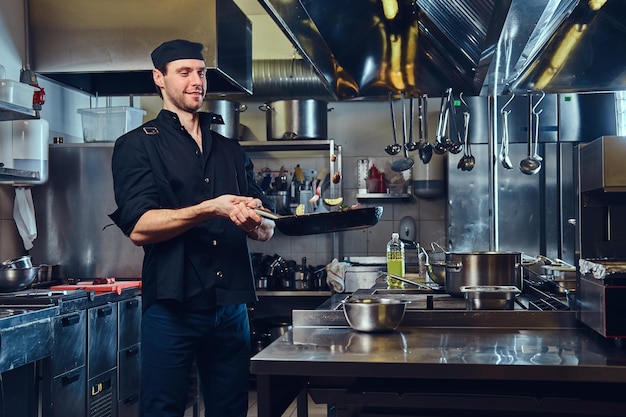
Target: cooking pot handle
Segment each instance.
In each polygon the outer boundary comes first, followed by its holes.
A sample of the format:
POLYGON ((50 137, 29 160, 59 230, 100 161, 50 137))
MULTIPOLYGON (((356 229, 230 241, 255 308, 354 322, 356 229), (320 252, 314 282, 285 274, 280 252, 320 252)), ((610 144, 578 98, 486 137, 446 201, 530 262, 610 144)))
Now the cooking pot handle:
POLYGON ((446 262, 446 271, 452 272, 456 273, 461 272, 463 266, 462 262, 456 261, 448 261, 450 262, 446 262))
POLYGON ((270 106, 267 104, 263 104, 259 106, 259 110, 266 112, 272 110, 271 106, 270 106))
POLYGON ((245 112, 247 109, 247 105, 245 104, 241 104, 237 107, 236 111, 239 112, 245 112))

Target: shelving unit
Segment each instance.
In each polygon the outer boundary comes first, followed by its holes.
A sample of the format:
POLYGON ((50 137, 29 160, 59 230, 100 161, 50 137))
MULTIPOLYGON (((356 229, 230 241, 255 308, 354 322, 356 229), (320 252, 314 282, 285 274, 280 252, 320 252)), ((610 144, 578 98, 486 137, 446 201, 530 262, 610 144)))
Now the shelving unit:
POLYGON ((400 193, 402 194, 394 193, 358 193, 355 197, 359 200, 380 200, 384 199, 401 200, 410 199, 412 194, 406 193, 400 193))
MULTIPOLYGON (((249 153, 262 152, 285 152, 289 151, 300 152, 326 152, 329 163, 329 169, 331 177, 336 172, 342 173, 342 150, 340 145, 336 145, 334 139, 326 140, 284 140, 239 142, 242 147, 249 153)), ((331 181, 329 187, 330 197, 335 198, 341 195, 341 180, 338 185, 331 181)))
MULTIPOLYGON (((238 143, 250 154, 262 152, 307 152, 305 153, 316 152, 325 155, 328 160, 331 179, 329 186, 328 194, 332 199, 342 195, 342 187, 343 177, 338 184, 333 183, 332 178, 333 174, 339 172, 342 176, 342 149, 341 145, 336 145, 334 139, 326 140, 286 140, 264 141, 242 141, 238 143)), ((331 247, 331 255, 336 257, 338 246, 336 234, 332 232, 331 247)))
POLYGON ((304 297, 302 296, 317 297, 330 297, 333 293, 329 290, 257 290, 257 295, 260 297, 276 297, 295 296, 304 297))
MULTIPOLYGON (((30 109, 19 106, 0 100, 0 121, 20 120, 37 118, 36 112, 32 109, 30 109)), ((39 180, 40 176, 40 173, 35 171, 28 171, 4 167, 3 165, 0 165, 0 181, 26 181, 39 180)), ((2 161, 2 157, 0 154, 0 164, 2 161)))
MULTIPOLYGON (((254 154, 280 152, 292 152, 295 154, 315 154, 324 157, 328 162, 331 179, 328 192, 331 197, 336 197, 341 196, 342 183, 343 179, 337 184, 332 183, 332 174, 338 172, 342 173, 341 145, 336 145, 334 139, 328 139, 310 140, 299 139, 295 140, 255 141, 241 141, 239 143, 254 160, 254 154)), ((308 302, 313 303, 317 302, 316 299, 330 297, 332 294, 330 290, 326 291, 314 290, 258 290, 258 296, 266 300, 270 300, 276 297, 281 297, 292 298, 300 300, 310 300, 308 302)), ((338 248, 338 241, 336 233, 331 233, 331 258, 337 256, 338 248)))
POLYGON ((0 121, 15 120, 28 119, 32 118, 36 118, 36 113, 34 110, 15 105, 4 101, 0 101, 0 121))

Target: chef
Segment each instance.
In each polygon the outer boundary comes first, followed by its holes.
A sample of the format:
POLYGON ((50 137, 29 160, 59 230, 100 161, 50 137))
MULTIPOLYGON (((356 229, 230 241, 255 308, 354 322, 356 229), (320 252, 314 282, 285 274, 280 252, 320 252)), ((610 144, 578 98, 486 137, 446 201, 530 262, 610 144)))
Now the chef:
POLYGON ((132 242, 144 248, 142 275, 143 310, 141 336, 141 416, 182 417, 186 407, 191 367, 196 363, 207 417, 246 416, 248 405, 250 335, 246 304, 256 301, 255 291, 247 238, 263 241, 270 239, 274 232, 274 223, 257 215, 253 209, 264 206, 265 196, 256 183, 252 163, 238 143, 211 131, 212 114, 199 112, 207 89, 206 67, 202 52, 202 44, 179 39, 163 43, 152 52, 154 84, 163 100, 163 108, 155 119, 124 135, 116 141, 112 164, 117 210, 110 216, 132 242))

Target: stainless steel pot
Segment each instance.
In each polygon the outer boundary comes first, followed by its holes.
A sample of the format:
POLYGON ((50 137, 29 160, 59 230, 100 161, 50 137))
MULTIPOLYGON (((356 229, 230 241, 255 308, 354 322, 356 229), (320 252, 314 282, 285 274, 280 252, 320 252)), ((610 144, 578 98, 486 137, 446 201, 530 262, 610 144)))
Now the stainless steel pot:
POLYGON ((224 124, 212 124, 210 129, 228 138, 232 139, 239 140, 240 113, 244 112, 247 108, 247 105, 227 100, 209 100, 205 102, 205 109, 210 112, 221 115, 224 122, 224 124))
POLYGON ((452 252, 446 253, 446 273, 445 288, 447 293, 456 297, 464 297, 460 287, 467 286, 515 286, 522 291, 523 279, 521 256, 521 252, 497 252, 476 252, 456 253, 452 252))
POLYGON ((328 139, 327 126, 327 113, 333 109, 327 109, 327 102, 313 99, 307 99, 305 100, 284 100, 266 103, 258 108, 266 113, 267 136, 267 140, 319 139, 328 139))

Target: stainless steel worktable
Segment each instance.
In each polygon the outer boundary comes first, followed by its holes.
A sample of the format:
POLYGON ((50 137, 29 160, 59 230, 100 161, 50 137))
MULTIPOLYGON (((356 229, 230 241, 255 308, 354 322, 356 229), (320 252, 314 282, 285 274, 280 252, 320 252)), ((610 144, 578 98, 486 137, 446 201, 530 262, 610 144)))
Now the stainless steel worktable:
POLYGON ((316 402, 330 404, 330 414, 339 416, 374 415, 434 415, 458 415, 458 410, 464 410, 464 416, 513 415, 517 412, 537 416, 626 416, 626 399, 623 394, 614 394, 626 390, 626 350, 613 340, 606 340, 576 322, 574 311, 544 312, 520 311, 408 311, 401 325, 396 331, 378 334, 360 333, 349 328, 341 311, 320 310, 294 312, 294 328, 251 359, 251 370, 257 377, 259 417, 276 417, 305 387, 316 402))

